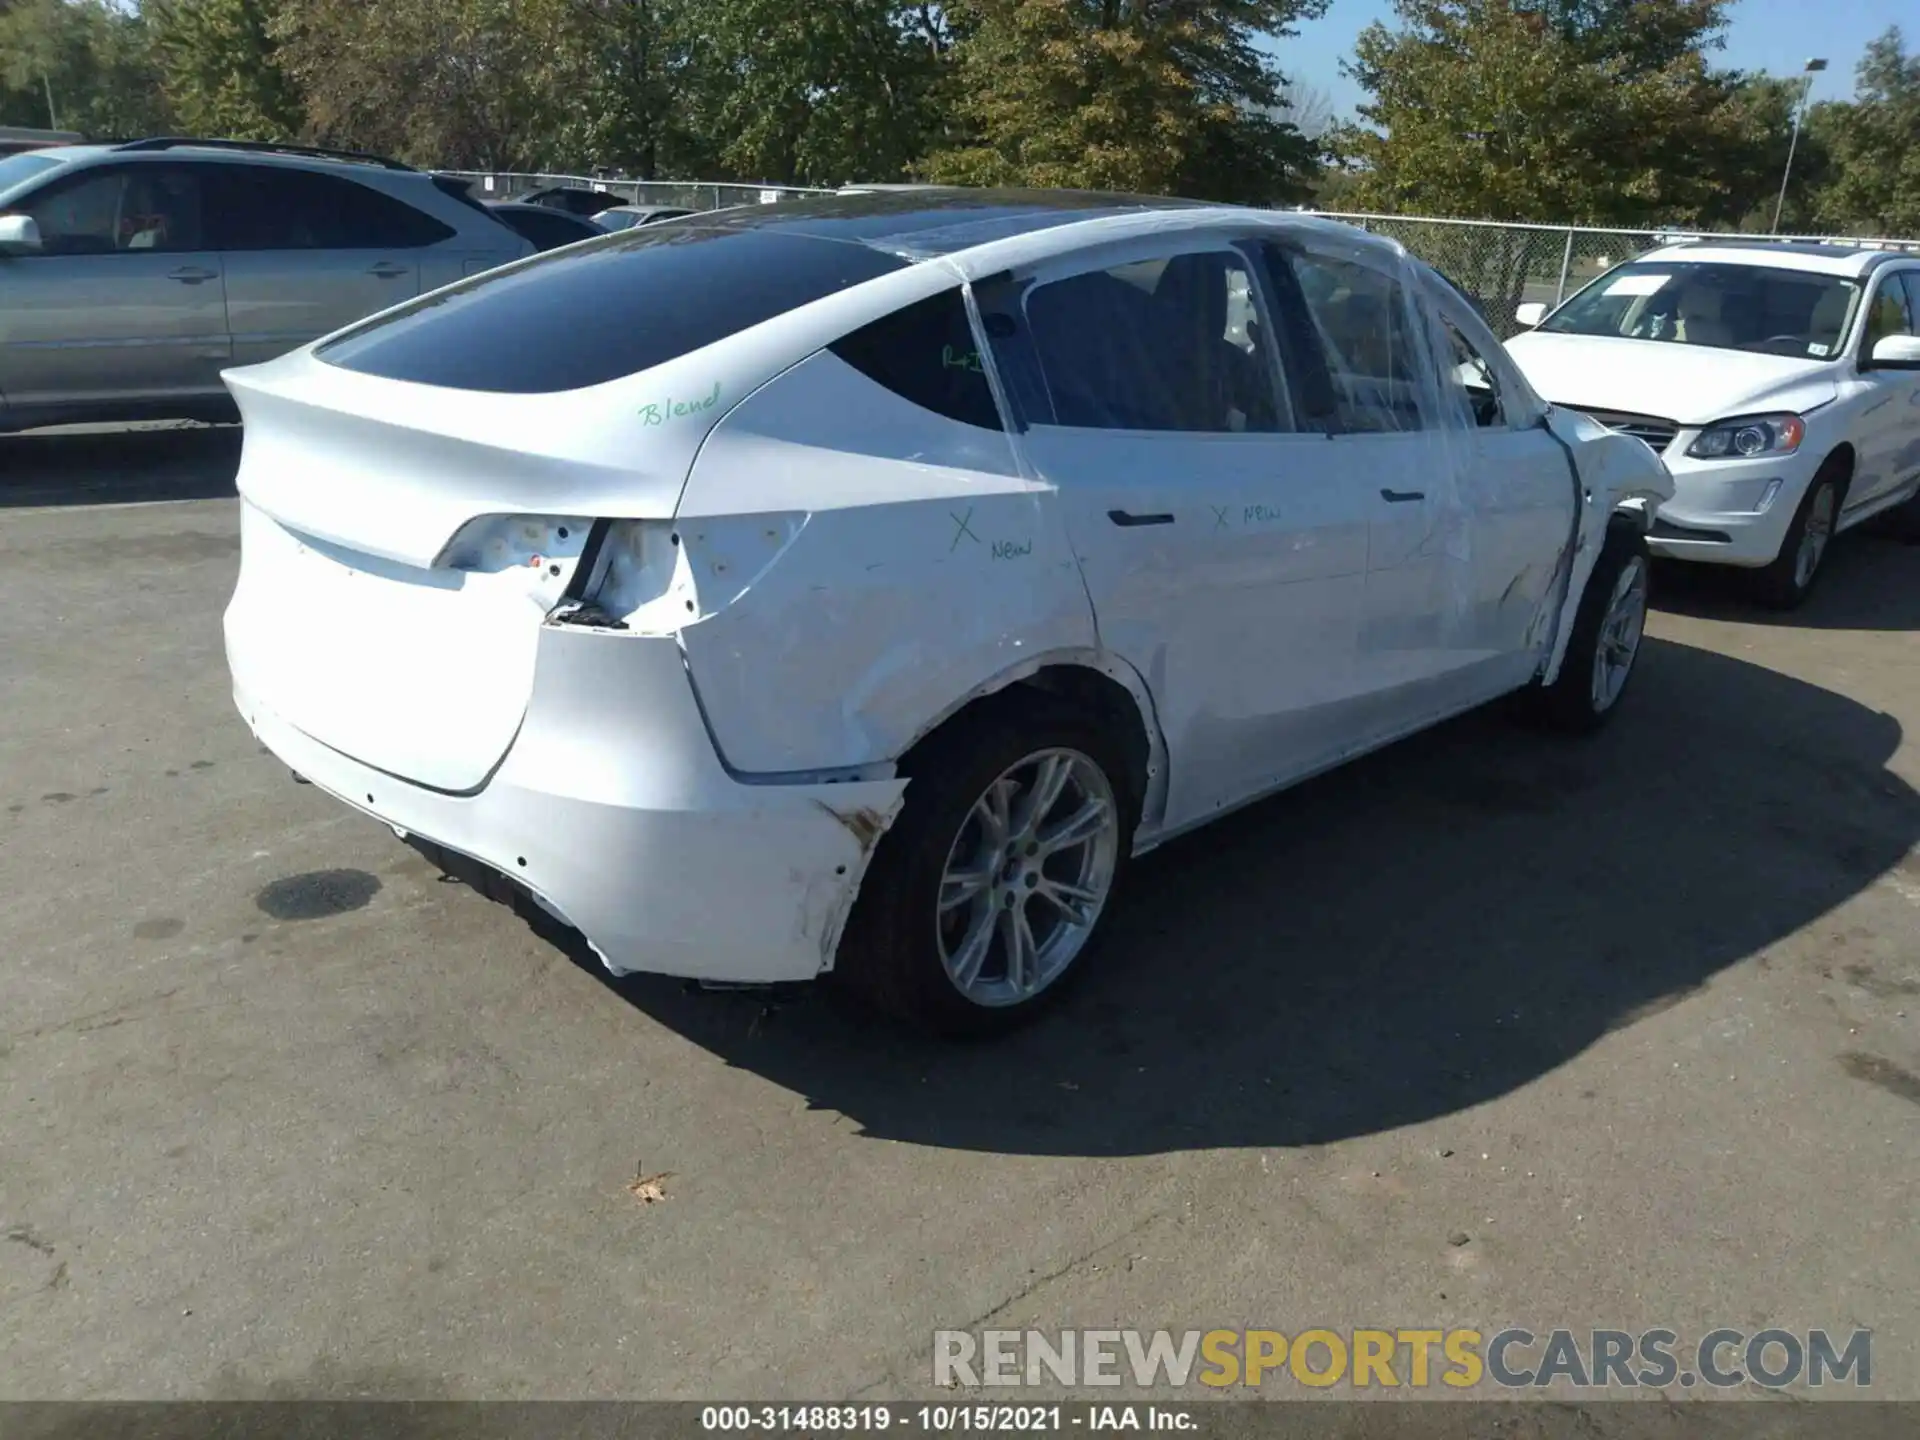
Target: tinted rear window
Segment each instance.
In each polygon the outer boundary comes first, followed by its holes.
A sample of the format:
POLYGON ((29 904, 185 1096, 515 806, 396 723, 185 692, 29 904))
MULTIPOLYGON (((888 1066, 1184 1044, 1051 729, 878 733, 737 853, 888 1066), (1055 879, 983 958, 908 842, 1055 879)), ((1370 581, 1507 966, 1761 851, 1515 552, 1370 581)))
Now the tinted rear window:
POLYGON ((627 231, 581 251, 559 253, 435 293, 319 348, 320 359, 359 373, 443 387, 500 393, 551 393, 607 382, 674 359, 794 308, 901 268, 907 262, 862 245, 760 230, 709 229, 682 222, 627 231))
POLYGON ((847 336, 830 347, 833 353, 878 383, 915 404, 962 423, 999 431, 1002 425, 972 333, 961 292, 956 288, 906 307, 847 336))

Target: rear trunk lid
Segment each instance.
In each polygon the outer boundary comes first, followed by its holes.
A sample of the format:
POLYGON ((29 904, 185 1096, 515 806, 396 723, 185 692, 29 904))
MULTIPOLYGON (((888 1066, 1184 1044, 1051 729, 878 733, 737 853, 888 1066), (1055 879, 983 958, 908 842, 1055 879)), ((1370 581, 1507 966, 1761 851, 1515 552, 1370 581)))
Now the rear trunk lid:
POLYGON ((670 518, 706 426, 643 428, 609 412, 607 397, 588 393, 530 396, 457 392, 361 376, 300 356, 227 376, 246 425, 238 485, 242 501, 242 565, 225 626, 236 689, 323 743, 387 773, 444 791, 467 793, 483 786, 514 740, 530 694, 541 625, 573 581, 594 518, 670 518))

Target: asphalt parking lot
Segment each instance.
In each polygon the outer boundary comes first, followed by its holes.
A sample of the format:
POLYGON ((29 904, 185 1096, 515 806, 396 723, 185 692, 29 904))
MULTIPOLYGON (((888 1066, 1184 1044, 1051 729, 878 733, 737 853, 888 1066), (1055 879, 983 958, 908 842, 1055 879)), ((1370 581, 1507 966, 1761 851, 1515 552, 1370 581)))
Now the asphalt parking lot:
POLYGON ((925 1394, 936 1327, 1466 1326, 1874 1329, 1874 1394, 1920 1399, 1920 745, 1920 551, 1879 536, 1843 540, 1815 603, 1787 619, 1750 611, 1712 583, 1683 583, 1663 601, 1627 710, 1597 741, 1568 744, 1477 714, 1255 808, 1142 864, 1097 978, 1043 1027, 994 1047, 940 1048, 901 1038, 825 1004, 606 979, 564 943, 435 873, 388 832, 290 779, 230 709, 218 623, 237 563, 232 430, 0 437, 0 1395, 7 1397, 877 1397, 925 1394), (653 1204, 629 1192, 635 1176, 661 1176, 653 1204))

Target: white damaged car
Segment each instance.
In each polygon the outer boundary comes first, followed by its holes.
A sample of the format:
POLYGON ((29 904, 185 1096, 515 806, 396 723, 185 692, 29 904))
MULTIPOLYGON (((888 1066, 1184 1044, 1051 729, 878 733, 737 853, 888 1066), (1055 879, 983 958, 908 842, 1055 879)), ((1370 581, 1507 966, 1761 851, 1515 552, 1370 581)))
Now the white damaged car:
POLYGON ((1307 217, 1100 195, 919 191, 834 197, 666 222, 512 265, 401 306, 274 363, 228 373, 246 425, 240 476, 243 567, 224 622, 235 700, 256 735, 297 773, 465 872, 531 900, 581 930, 608 968, 753 984, 838 975, 898 1014, 945 1032, 989 1031, 1031 1015, 1077 971, 1133 857, 1248 802, 1469 708, 1517 691, 1568 728, 1593 729, 1616 709, 1638 653, 1648 591, 1643 528, 1672 485, 1644 444, 1540 401, 1460 295, 1392 243, 1307 217))
POLYGON ((1686 243, 1654 251, 1605 274, 1543 319, 1544 306, 1521 306, 1516 319, 1539 327, 1508 342, 1514 358, 1540 394, 1640 438, 1662 454, 1674 477, 1677 493, 1659 512, 1649 543, 1657 556, 1747 568, 1762 599, 1782 610, 1799 606, 1812 591, 1834 535, 1920 495, 1920 255, 1838 245, 1727 240, 1686 243))

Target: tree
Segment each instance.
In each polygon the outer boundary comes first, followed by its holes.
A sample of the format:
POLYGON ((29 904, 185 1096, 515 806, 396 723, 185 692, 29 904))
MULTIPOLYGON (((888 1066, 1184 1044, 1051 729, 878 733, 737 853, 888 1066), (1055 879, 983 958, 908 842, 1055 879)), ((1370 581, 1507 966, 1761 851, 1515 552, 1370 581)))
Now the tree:
POLYGON ((1896 25, 1870 44, 1857 69, 1855 101, 1851 106, 1819 107, 1822 133, 1831 154, 1831 178, 1817 199, 1821 215, 1832 228, 1848 233, 1920 238, 1920 55, 1908 55, 1901 30, 1896 25))
POLYGON ((1725 0, 1397 0, 1398 30, 1376 23, 1363 32, 1348 70, 1370 94, 1359 125, 1343 129, 1335 143, 1359 170, 1354 203, 1369 208, 1472 218, 1628 225, 1731 219, 1752 206, 1762 169, 1753 111, 1739 102, 1738 76, 1710 71, 1705 58, 1725 24, 1725 0))
POLYGON ((649 180, 665 174, 687 174, 711 168, 712 146, 701 142, 689 120, 694 65, 689 0, 573 0, 567 18, 567 43, 559 80, 573 96, 559 138, 561 152, 649 180))
POLYGON ((1315 168, 1313 147, 1282 114, 1284 77, 1255 40, 1290 34, 1293 21, 1321 14, 1326 0, 957 0, 946 6, 955 35, 951 138, 923 164, 931 178, 978 184, 1024 184, 1182 194, 1272 204, 1301 197, 1315 168))
POLYGON ((304 98, 284 67, 276 31, 281 6, 274 0, 148 0, 147 8, 170 102, 184 128, 197 135, 264 140, 286 140, 300 137, 305 127, 304 98))
POLYGON ((942 63, 927 41, 944 33, 925 7, 888 0, 838 0, 832 4, 796 4, 789 0, 711 0, 701 8, 698 25, 698 127, 716 143, 723 173, 749 179, 820 185, 901 179, 924 145, 933 114, 928 100, 942 63))
POLYGON ((0 114, 7 122, 79 131, 91 136, 116 137, 146 133, 165 126, 166 108, 153 58, 146 22, 138 11, 123 10, 102 0, 19 0, 11 5, 0 5, 0 114))
POLYGON ((571 34, 566 0, 290 0, 274 25, 283 67, 307 98, 307 130, 324 142, 367 148, 442 167, 495 170, 537 170, 559 161, 565 111, 572 98, 557 81, 571 34))
POLYGON ((1320 88, 1305 83, 1289 82, 1282 88, 1279 116, 1289 123, 1307 140, 1318 141, 1333 128, 1336 117, 1336 107, 1330 95, 1320 88))

